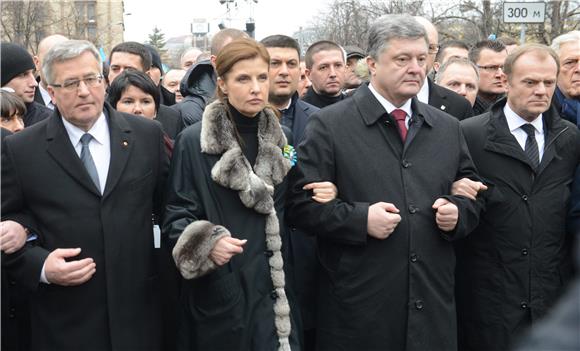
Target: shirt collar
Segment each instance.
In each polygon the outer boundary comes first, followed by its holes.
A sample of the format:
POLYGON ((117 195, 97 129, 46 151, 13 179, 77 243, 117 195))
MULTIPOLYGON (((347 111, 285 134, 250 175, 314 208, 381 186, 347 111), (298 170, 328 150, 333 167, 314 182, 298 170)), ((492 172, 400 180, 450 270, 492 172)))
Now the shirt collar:
POLYGON ((522 118, 517 114, 510 108, 509 103, 506 103, 504 107, 504 114, 506 118, 510 132, 513 132, 520 127, 525 124, 532 124, 539 134, 543 134, 543 126, 542 113, 533 121, 529 122, 522 118))
POLYGON ((391 114, 393 110, 398 109, 405 111, 408 117, 412 116, 412 114, 411 103, 412 99, 408 99, 401 107, 397 107, 395 106, 385 98, 374 88, 372 83, 371 82, 368 86, 371 92, 379 102, 385 109, 385 111, 389 114, 391 114))
POLYGON ((417 99, 421 102, 427 104, 428 104, 429 98, 429 86, 428 79, 429 78, 425 77, 424 82, 420 90, 417 94, 417 99))
MULTIPOLYGON (((93 139, 100 144, 104 144, 107 140, 109 131, 108 128, 108 123, 104 113, 102 112, 95 123, 87 133, 92 135, 93 139)), ((76 146, 80 142, 80 138, 85 134, 85 131, 74 125, 62 117, 61 118, 65 128, 73 145, 76 146)))

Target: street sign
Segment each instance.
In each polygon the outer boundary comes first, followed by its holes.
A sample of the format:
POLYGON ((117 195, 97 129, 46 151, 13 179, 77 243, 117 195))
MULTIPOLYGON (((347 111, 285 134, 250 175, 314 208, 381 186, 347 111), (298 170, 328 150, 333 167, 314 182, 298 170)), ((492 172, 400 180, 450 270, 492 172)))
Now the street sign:
POLYGON ((545 19, 546 6, 545 2, 503 2, 503 23, 543 23, 545 19))
POLYGON ((192 20, 191 27, 191 32, 192 34, 203 35, 208 33, 209 31, 209 22, 205 19, 195 18, 192 20))

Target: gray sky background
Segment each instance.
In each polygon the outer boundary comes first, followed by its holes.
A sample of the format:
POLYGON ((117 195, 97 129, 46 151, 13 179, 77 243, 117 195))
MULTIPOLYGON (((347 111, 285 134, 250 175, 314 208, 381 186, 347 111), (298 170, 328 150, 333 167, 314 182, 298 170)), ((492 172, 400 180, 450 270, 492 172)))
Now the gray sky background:
POLYGON ((280 34, 291 35, 302 26, 306 26, 322 10, 327 6, 330 0, 258 0, 257 4, 250 0, 237 0, 237 8, 230 4, 231 22, 228 26, 226 5, 220 5, 219 0, 162 0, 158 1, 124 0, 125 10, 125 41, 146 41, 156 25, 164 33, 166 39, 177 36, 190 34, 190 26, 194 18, 206 18, 210 24, 210 33, 215 33, 218 29, 218 24, 223 21, 227 26, 240 29, 245 29, 245 23, 248 18, 253 17, 256 24, 256 40, 272 34, 280 34))

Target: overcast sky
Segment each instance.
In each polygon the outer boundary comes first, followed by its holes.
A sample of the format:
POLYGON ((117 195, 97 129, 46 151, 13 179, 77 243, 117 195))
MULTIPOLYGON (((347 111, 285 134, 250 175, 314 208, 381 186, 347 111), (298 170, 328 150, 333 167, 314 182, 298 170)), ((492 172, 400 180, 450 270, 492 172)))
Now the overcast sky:
MULTIPOLYGON (((190 34, 190 26, 194 19, 206 19, 210 24, 210 32, 213 33, 218 30, 218 25, 221 21, 228 25, 226 5, 221 5, 219 0, 161 0, 154 3, 140 0, 124 0, 125 10, 125 41, 146 41, 156 25, 164 33, 166 39, 177 36, 190 34)), ((260 0, 256 3, 252 0, 237 0, 230 4, 231 27, 245 30, 245 23, 248 18, 253 17, 256 25, 256 40, 272 34, 280 34, 291 35, 302 26, 307 26, 316 15, 327 6, 330 0, 260 0)))

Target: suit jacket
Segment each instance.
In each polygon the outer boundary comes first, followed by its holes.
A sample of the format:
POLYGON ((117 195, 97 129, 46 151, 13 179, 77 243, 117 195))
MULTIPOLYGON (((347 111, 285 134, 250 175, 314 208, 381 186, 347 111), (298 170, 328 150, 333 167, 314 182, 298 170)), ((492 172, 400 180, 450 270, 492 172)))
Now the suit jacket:
POLYGON ((298 93, 294 93, 291 104, 288 109, 283 111, 282 116, 281 123, 291 128, 294 144, 292 145, 297 146, 302 141, 304 132, 309 116, 320 109, 300 99, 298 93))
POLYGON ((427 77, 429 86, 429 99, 428 104, 461 120, 468 118, 473 116, 473 111, 469 101, 460 95, 448 89, 436 84, 429 78, 427 77))
POLYGON ((319 350, 374 350, 386 347, 395 350, 456 350, 456 336, 454 290, 454 253, 450 241, 466 235, 477 223, 479 209, 474 202, 460 196, 448 196, 452 182, 463 177, 477 177, 458 120, 432 107, 412 99, 413 122, 404 145, 395 123, 365 84, 351 98, 320 110, 311 116, 304 140, 298 148, 298 163, 291 171, 287 211, 287 218, 295 225, 317 236, 318 256, 320 265, 318 306, 317 339, 319 350), (379 201, 392 203, 399 209, 402 219, 391 236, 384 240, 377 240, 367 234, 368 206, 379 201), (437 229, 432 203, 441 196, 456 204, 459 210, 459 223, 451 234, 437 229), (311 200, 311 193, 301 189, 309 181, 332 181, 338 187, 338 198, 325 205, 311 200))
POLYGON ((109 124, 111 156, 106 185, 103 195, 97 190, 75 151, 57 110, 51 117, 4 140, 2 151, 2 210, 3 220, 11 219, 20 223, 38 235, 38 239, 12 255, 3 255, 3 263, 23 285, 33 291, 31 299, 32 333, 32 349, 55 350, 134 350, 159 349, 160 337, 160 316, 157 286, 157 251, 153 246, 152 213, 161 209, 160 196, 164 186, 168 163, 163 144, 162 131, 158 124, 143 118, 117 112, 107 103, 104 110, 109 124), (96 272, 90 280, 78 286, 68 287, 39 283, 42 266, 49 253, 58 248, 81 248, 82 252, 72 259, 93 258, 96 264, 96 272))

